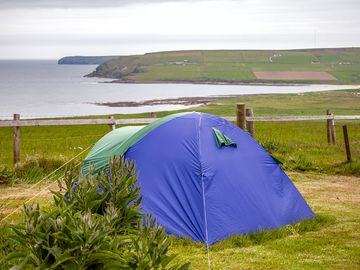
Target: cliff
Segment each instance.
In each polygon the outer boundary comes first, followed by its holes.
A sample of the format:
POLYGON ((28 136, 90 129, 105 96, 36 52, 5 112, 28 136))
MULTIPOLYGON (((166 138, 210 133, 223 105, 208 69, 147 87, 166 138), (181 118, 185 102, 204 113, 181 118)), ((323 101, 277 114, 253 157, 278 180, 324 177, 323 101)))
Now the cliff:
POLYGON ((58 64, 64 64, 83 65, 99 65, 103 63, 112 59, 118 58, 120 56, 67 56, 58 60, 58 64))

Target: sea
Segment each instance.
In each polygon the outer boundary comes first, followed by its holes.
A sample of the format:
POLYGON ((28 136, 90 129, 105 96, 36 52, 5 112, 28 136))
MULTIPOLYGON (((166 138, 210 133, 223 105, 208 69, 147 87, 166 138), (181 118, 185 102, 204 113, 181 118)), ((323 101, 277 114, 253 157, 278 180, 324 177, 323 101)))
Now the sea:
POLYGON ((174 110, 184 108, 184 105, 164 104, 128 107, 116 107, 100 106, 95 103, 132 101, 136 102, 157 99, 163 99, 187 97, 198 97, 253 94, 286 93, 298 93, 329 90, 358 88, 360 86, 337 85, 223 85, 167 83, 163 84, 129 84, 109 83, 110 79, 83 77, 94 70, 97 66, 91 65, 58 65, 56 60, 0 60, 0 119, 11 119, 14 113, 19 113, 22 119, 80 116, 115 114, 128 114, 144 112, 154 112, 164 110, 174 110))

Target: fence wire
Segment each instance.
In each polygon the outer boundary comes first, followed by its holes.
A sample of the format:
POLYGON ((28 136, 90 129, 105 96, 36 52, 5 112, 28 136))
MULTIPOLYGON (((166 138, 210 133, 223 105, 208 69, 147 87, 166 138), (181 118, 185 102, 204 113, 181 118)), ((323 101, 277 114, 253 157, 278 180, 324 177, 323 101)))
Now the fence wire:
POLYGON ((335 124, 336 136, 336 144, 328 143, 327 138, 327 134, 326 121, 286 122, 259 122, 255 124, 255 137, 268 151, 279 159, 284 163, 284 167, 289 169, 310 170, 314 170, 324 172, 339 172, 360 173, 360 121, 341 121, 337 120, 335 124), (347 125, 353 164, 346 164, 346 153, 342 128, 345 124, 347 125))
MULTIPOLYGON (((346 121, 337 120, 335 123, 337 143, 333 145, 327 142, 326 121, 282 122, 255 122, 255 138, 259 142, 271 153, 286 160, 294 160, 298 159, 307 160, 317 166, 330 166, 344 162, 346 158, 342 128, 343 123, 348 126, 349 139, 351 148, 351 153, 354 161, 358 161, 360 154, 360 121, 356 120, 346 121)), ((68 159, 94 143, 110 130, 107 125, 94 125, 92 126, 30 127, 21 127, 21 160, 37 155, 47 157, 62 156, 68 159)), ((12 128, 0 128, 0 164, 12 166, 13 154, 13 132, 12 128)))
MULTIPOLYGON (((339 172, 360 175, 360 121, 335 121, 337 143, 333 144, 327 142, 327 134, 326 121, 307 121, 305 122, 255 122, 255 139, 264 146, 266 150, 282 163, 283 168, 287 170, 315 171, 335 173, 339 172), (347 164, 342 128, 343 124, 347 124, 353 162, 347 164)), ((28 163, 27 168, 32 168, 33 162, 37 162, 36 166, 47 166, 52 171, 68 160, 77 155, 98 141, 110 128, 106 125, 93 125, 95 126, 47 127, 21 127, 21 163, 28 163)), ((7 189, 7 193, 0 193, 0 217, 8 215, 29 199, 34 194, 20 193, 16 189, 22 190, 21 186, 16 186, 14 191, 7 189)), ((11 168, 13 160, 13 128, 0 128, 0 166, 5 165, 11 168)), ((63 171, 59 171, 47 179, 46 185, 54 183, 51 187, 54 191, 57 187, 54 182, 63 176, 63 171)), ((50 191, 44 191, 34 202, 47 204, 51 195, 50 191)), ((76 165, 85 157, 88 150, 76 159, 76 165)), ((37 192, 42 192, 43 186, 39 185, 37 192)))
MULTIPOLYGON (((48 159, 61 157, 62 161, 72 157, 97 141, 110 130, 107 125, 94 125, 92 126, 62 126, 40 127, 20 127, 20 145, 21 163, 32 157, 36 156, 40 156, 48 159)), ((13 163, 13 128, 0 128, 0 164, 12 167, 13 163)))

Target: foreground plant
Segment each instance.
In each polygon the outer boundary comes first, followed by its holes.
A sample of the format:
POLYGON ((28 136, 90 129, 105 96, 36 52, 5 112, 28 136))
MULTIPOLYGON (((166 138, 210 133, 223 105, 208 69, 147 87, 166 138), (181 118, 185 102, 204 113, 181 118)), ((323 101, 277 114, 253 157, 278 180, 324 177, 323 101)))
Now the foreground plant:
POLYGON ((54 192, 55 207, 50 211, 42 211, 39 206, 24 206, 24 219, 22 223, 12 227, 15 234, 12 238, 21 248, 9 254, 5 259, 13 265, 13 269, 28 269, 32 267, 38 269, 159 269, 184 270, 190 267, 189 263, 181 266, 170 264, 175 256, 167 255, 170 242, 163 229, 156 225, 155 221, 148 216, 145 223, 140 208, 141 198, 139 194, 141 188, 136 185, 137 176, 133 164, 120 158, 114 158, 110 163, 109 169, 96 176, 89 175, 78 179, 74 181, 74 172, 67 173, 62 187, 66 189, 65 197, 61 192, 54 192))

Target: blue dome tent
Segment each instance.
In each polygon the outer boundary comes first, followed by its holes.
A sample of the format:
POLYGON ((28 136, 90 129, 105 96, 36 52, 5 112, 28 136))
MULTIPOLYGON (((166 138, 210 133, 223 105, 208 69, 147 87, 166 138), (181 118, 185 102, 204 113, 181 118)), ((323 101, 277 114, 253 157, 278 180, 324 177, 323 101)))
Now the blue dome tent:
POLYGON ((93 148, 83 162, 83 174, 88 173, 91 165, 97 171, 107 166, 111 156, 118 155, 134 161, 139 175, 138 181, 141 186, 143 212, 152 214, 168 233, 183 237, 189 237, 193 240, 212 244, 235 234, 244 234, 269 229, 275 229, 288 224, 316 217, 294 185, 270 154, 247 133, 224 119, 210 114, 192 112, 175 114, 162 118, 146 126, 136 126, 119 128, 105 135, 93 148))

